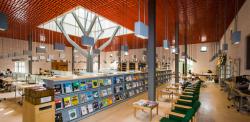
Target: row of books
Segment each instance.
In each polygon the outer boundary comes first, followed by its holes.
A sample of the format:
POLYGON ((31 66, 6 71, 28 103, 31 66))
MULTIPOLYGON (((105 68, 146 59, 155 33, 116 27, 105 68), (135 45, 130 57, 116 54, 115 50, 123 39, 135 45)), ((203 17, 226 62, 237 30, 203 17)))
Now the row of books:
POLYGON ((56 110, 69 107, 72 106, 78 105, 80 100, 80 103, 83 103, 95 100, 97 98, 99 98, 99 96, 104 97, 112 94, 112 92, 111 88, 105 88, 107 89, 102 89, 99 94, 99 91, 89 91, 82 93, 79 94, 79 98, 78 99, 78 95, 73 96, 69 96, 62 98, 56 98, 55 101, 56 106, 56 110))
MULTIPOLYGON (((83 116, 89 114, 87 113, 91 113, 97 110, 110 105, 114 103, 113 102, 112 97, 108 98, 102 99, 102 101, 95 101, 86 105, 84 105, 78 108, 73 108, 68 110, 67 113, 68 111, 68 116, 70 121, 75 119, 79 117, 79 115, 83 116), (81 109, 80 110, 81 113, 79 114, 77 109, 81 109)), ((61 114, 60 112, 56 114, 55 118, 55 122, 61 122, 63 119, 62 112, 61 114)))
POLYGON ((127 93, 127 97, 131 97, 134 96, 134 95, 145 91, 144 87, 140 87, 140 88, 128 91, 127 93))
POLYGON ((55 84, 54 86, 54 90, 55 94, 61 94, 62 92, 62 86, 64 90, 64 93, 69 93, 78 91, 82 90, 81 91, 92 89, 93 89, 97 88, 101 86, 107 86, 112 84, 111 79, 103 79, 105 80, 101 79, 96 79, 94 80, 84 80, 79 82, 77 81, 71 83, 71 82, 64 83, 63 86, 60 84, 55 84))
POLYGON ((126 89, 128 90, 134 88, 139 87, 143 85, 145 85, 144 81, 140 81, 136 82, 131 82, 126 84, 126 89))

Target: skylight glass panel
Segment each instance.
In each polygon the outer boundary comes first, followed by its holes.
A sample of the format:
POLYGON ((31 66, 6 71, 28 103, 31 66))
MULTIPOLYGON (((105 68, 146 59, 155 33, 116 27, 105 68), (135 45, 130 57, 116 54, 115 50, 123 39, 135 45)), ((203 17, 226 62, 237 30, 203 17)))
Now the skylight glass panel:
POLYGON ((121 27, 117 35, 123 35, 132 33, 134 32, 130 30, 111 21, 88 10, 82 7, 77 7, 68 12, 66 12, 66 13, 51 20, 42 24, 39 26, 37 27, 47 29, 53 31, 61 32, 55 23, 55 20, 62 20, 63 16, 65 16, 65 18, 63 22, 63 26, 67 34, 80 37, 84 35, 83 34, 76 21, 71 13, 72 12, 74 12, 77 16, 77 17, 85 29, 86 32, 89 28, 91 23, 96 15, 98 17, 95 22, 91 32, 90 31, 90 36, 96 38, 100 34, 102 30, 104 31, 102 35, 101 35, 99 39, 102 39, 111 37, 116 27, 119 26, 121 27), (99 22, 100 20, 100 24, 99 22))

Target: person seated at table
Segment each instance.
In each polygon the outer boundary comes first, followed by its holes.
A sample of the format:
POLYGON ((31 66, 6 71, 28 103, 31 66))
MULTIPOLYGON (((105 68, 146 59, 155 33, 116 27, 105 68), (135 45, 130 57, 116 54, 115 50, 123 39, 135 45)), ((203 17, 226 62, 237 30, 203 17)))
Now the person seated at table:
POLYGON ((5 73, 6 77, 11 77, 12 75, 12 71, 8 68, 7 67, 6 74, 5 73))
POLYGON ((3 77, 4 76, 4 72, 0 70, 0 77, 3 77))

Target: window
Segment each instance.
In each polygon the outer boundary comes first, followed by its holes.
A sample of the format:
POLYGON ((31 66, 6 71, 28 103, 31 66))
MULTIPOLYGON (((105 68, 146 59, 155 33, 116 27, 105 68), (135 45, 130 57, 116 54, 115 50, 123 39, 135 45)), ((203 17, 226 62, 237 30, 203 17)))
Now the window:
POLYGON ((25 62, 23 61, 16 61, 15 64, 15 72, 21 73, 25 73, 25 62))

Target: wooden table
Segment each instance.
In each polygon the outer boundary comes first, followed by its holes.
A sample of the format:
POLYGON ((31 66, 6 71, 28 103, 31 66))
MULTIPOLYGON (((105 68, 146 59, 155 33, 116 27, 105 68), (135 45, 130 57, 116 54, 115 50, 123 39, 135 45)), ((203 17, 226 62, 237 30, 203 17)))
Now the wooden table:
MULTIPOLYGON (((151 112, 150 113, 149 119, 151 122, 152 118, 152 110, 156 108, 156 112, 158 116, 158 105, 159 105, 156 101, 156 105, 152 106, 145 106, 136 104, 136 103, 137 102, 133 103, 134 111, 134 115, 136 118, 136 113, 137 109, 145 111, 144 110, 151 112)), ((138 100, 141 101, 150 102, 152 101, 144 100, 138 100)))
POLYGON ((160 95, 162 98, 162 95, 168 95, 170 99, 170 97, 171 95, 173 100, 173 91, 165 90, 160 90, 160 95))

